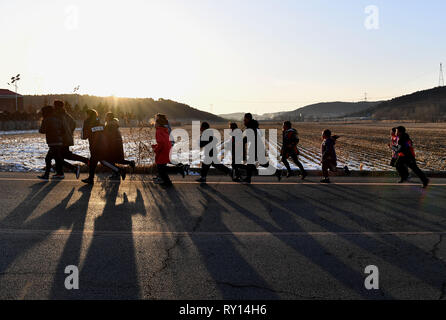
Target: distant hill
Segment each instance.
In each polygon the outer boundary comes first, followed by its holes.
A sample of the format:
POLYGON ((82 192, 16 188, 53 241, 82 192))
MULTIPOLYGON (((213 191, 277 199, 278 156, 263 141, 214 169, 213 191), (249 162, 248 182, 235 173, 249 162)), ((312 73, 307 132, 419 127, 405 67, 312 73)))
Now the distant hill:
POLYGON ((382 102, 372 107, 362 111, 350 114, 351 116, 368 117, 379 120, 389 119, 390 120, 408 120, 427 121, 432 122, 446 119, 446 87, 439 87, 431 89, 424 90, 392 99, 388 101, 382 102))
POLYGON ((193 108, 188 105, 170 100, 162 99, 156 100, 149 98, 129 98, 107 97, 101 97, 86 95, 77 96, 73 94, 65 94, 61 95, 55 94, 50 95, 28 95, 24 96, 24 105, 27 110, 37 110, 48 103, 52 103, 55 99, 59 99, 68 102, 73 110, 78 103, 78 109, 81 110, 87 107, 97 109, 101 114, 108 111, 112 111, 116 113, 129 114, 138 119, 145 119, 153 117, 155 114, 160 113, 166 114, 170 120, 184 121, 189 120, 205 120, 215 122, 221 122, 226 120, 213 114, 193 108))
POLYGON ((277 113, 273 116, 273 120, 296 120, 313 118, 316 119, 323 119, 340 117, 348 115, 355 112, 359 112, 370 108, 376 105, 381 102, 355 102, 357 103, 349 102, 327 102, 325 103, 319 103, 306 106, 292 111, 286 112, 281 112, 277 113))

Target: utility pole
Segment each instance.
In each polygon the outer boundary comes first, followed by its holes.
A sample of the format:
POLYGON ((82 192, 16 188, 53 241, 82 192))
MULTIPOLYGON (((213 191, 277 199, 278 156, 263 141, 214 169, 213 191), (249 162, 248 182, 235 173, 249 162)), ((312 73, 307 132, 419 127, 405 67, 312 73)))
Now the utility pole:
POLYGON ((439 87, 443 87, 444 85, 444 77, 442 63, 440 63, 440 67, 439 82, 439 87))
POLYGON ((365 103, 366 102, 368 101, 367 92, 365 92, 364 99, 365 103))
POLYGON ((17 83, 20 79, 20 74, 16 75, 18 76, 12 77, 11 78, 11 83, 8 83, 8 85, 13 85, 15 86, 16 102, 16 113, 18 110, 18 85, 17 83))
POLYGON ((79 96, 78 92, 79 92, 80 87, 79 85, 75 87, 73 91, 74 94, 76 94, 77 102, 76 104, 80 107, 79 104, 79 96))

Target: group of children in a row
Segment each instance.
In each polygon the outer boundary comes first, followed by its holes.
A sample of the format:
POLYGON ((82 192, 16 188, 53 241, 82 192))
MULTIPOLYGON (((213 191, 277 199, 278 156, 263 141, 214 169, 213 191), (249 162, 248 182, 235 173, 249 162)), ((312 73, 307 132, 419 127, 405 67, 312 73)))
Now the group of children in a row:
POLYGON ((97 112, 94 110, 87 110, 87 116, 83 124, 82 139, 88 139, 91 157, 89 159, 75 154, 70 151, 70 147, 74 145, 74 133, 76 126, 76 122, 65 110, 63 101, 56 100, 53 106, 45 106, 42 110, 42 116, 43 118, 39 132, 46 135, 46 139, 49 149, 45 159, 46 166, 44 174, 38 177, 41 179, 48 180, 52 166, 52 160, 55 160, 56 168, 56 174, 52 176, 55 179, 64 179, 64 174, 63 167, 65 166, 76 174, 77 179, 80 175, 80 167, 71 164, 65 160, 82 162, 89 167, 89 177, 81 181, 93 185, 95 172, 98 162, 112 170, 113 174, 111 178, 115 179, 120 178, 124 180, 126 176, 126 172, 124 168, 120 168, 115 164, 124 164, 134 168, 136 162, 125 160, 122 137, 119 128, 119 122, 111 112, 107 113, 105 125, 100 122, 97 112))
MULTIPOLYGON (((46 169, 44 174, 38 178, 48 179, 51 167, 51 160, 56 159, 56 173, 53 178, 64 178, 62 166, 65 166, 74 171, 79 179, 80 170, 79 166, 74 166, 65 160, 80 161, 89 166, 89 177, 81 181, 93 185, 95 172, 98 162, 112 170, 113 174, 112 178, 125 179, 126 170, 115 165, 118 164, 128 165, 134 168, 136 164, 132 161, 125 160, 122 138, 119 128, 119 122, 112 113, 107 113, 105 125, 101 123, 96 111, 91 109, 87 110, 87 117, 83 124, 82 139, 89 139, 90 159, 73 154, 68 148, 73 145, 73 133, 75 129, 75 122, 65 110, 62 101, 56 101, 53 106, 47 106, 42 109, 43 119, 40 132, 45 133, 49 149, 46 159, 46 169)), ((237 140, 232 136, 232 169, 220 163, 210 162, 202 163, 201 170, 201 177, 196 181, 204 184, 211 166, 232 177, 234 182, 250 183, 253 174, 258 170, 254 163, 244 164, 236 161, 236 150, 243 149, 243 161, 247 160, 247 154, 255 154, 255 162, 259 162, 258 151, 260 135, 259 130, 259 123, 253 119, 252 114, 246 113, 243 120, 246 130, 252 130, 254 134, 254 143, 248 143, 246 134, 241 142, 243 146, 236 146, 237 140), (246 177, 242 178, 242 171, 246 172, 246 177)), ((170 154, 173 143, 170 138, 170 128, 167 116, 158 113, 155 117, 156 143, 152 147, 155 153, 155 158, 158 174, 154 179, 154 183, 169 187, 172 183, 169 177, 170 173, 180 174, 184 177, 188 173, 189 165, 171 165, 170 154)), ((408 167, 412 169, 423 182, 423 187, 427 187, 429 180, 423 172, 417 166, 413 144, 404 127, 392 128, 390 147, 393 153, 391 165, 395 166, 401 177, 400 183, 407 181, 409 177, 408 167)), ((297 131, 293 128, 290 121, 284 121, 282 129, 282 146, 280 151, 281 159, 287 170, 287 177, 292 176, 293 172, 288 161, 290 157, 299 169, 302 180, 306 178, 307 173, 299 159, 299 151, 298 147, 299 139, 297 131)), ((337 171, 337 160, 335 145, 339 136, 333 135, 327 128, 322 134, 321 158, 322 176, 321 183, 329 183, 329 171, 337 171)), ((214 140, 212 136, 206 140, 200 136, 200 147, 204 148, 214 140)), ((203 122, 200 129, 202 133, 210 128, 209 123, 203 122)), ((275 175, 280 182, 282 176, 282 171, 277 169, 275 175)), ((238 129, 237 123, 230 123, 230 129, 234 131, 238 129)), ((212 148, 207 156, 213 159, 212 148)), ((349 175, 349 170, 346 165, 343 169, 349 175)), ((260 166, 268 167, 268 163, 260 163, 260 166)))

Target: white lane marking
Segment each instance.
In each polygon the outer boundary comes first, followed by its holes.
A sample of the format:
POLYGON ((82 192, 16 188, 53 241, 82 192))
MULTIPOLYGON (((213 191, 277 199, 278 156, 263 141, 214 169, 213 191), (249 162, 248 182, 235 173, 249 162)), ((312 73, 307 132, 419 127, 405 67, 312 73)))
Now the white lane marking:
MULTIPOLYGON (((402 186, 400 187, 409 186, 421 186, 421 182, 419 183, 406 183, 402 184, 396 183, 374 182, 332 182, 328 184, 317 182, 252 182, 251 185, 329 185, 341 185, 364 186, 402 186)), ((56 180, 57 179, 47 181, 38 179, 10 178, 0 178, 0 181, 25 181, 54 182, 80 182, 80 180, 73 180, 66 179, 56 180)), ((210 181, 206 183, 209 185, 244 185, 243 183, 239 183, 227 181, 210 181)), ((190 181, 172 181, 173 184, 183 184, 200 185, 200 182, 190 181)), ((120 183, 131 182, 143 182, 147 183, 154 184, 153 181, 136 179, 138 180, 127 180, 120 183)), ((428 186, 446 186, 446 183, 432 183, 428 186)), ((113 181, 109 180, 108 183, 116 183, 119 181, 113 181)), ((100 183, 104 181, 96 181, 96 183, 100 183)))
POLYGON ((110 236, 194 236, 377 236, 394 235, 392 236, 413 235, 445 235, 446 231, 415 231, 375 232, 371 231, 357 232, 277 232, 265 232, 261 231, 257 232, 189 232, 185 231, 181 232, 169 231, 112 231, 78 230, 55 230, 33 229, 0 229, 0 234, 11 234, 16 235, 20 234, 25 235, 33 234, 70 235, 74 234, 85 235, 110 236))

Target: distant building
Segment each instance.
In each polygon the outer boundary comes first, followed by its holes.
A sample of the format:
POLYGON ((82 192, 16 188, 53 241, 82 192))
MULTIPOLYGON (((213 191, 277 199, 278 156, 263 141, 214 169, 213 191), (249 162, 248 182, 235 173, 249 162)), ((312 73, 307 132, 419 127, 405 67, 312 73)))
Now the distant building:
MULTIPOLYGON (((6 89, 0 89, 0 111, 6 111, 12 113, 16 111, 16 93, 6 89)), ((24 99, 22 95, 18 94, 17 97, 17 107, 18 111, 24 111, 24 99)))

